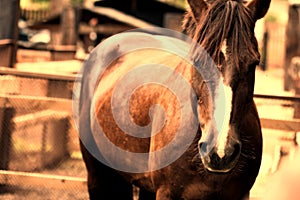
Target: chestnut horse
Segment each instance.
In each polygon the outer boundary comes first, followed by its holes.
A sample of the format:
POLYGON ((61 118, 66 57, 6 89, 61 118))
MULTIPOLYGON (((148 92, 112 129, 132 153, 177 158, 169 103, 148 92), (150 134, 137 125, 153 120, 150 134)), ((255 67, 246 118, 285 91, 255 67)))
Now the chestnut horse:
MULTIPOLYGON (((113 40, 106 48, 96 47, 84 65, 81 84, 78 112, 78 120, 82 154, 88 173, 88 188, 90 199, 133 199, 133 184, 139 188, 138 198, 163 200, 180 199, 190 200, 195 199, 225 199, 237 200, 249 198, 249 192, 257 177, 261 162, 262 150, 262 138, 260 122, 253 98, 255 75, 255 69, 260 57, 254 31, 256 21, 264 16, 269 8, 270 0, 255 0, 248 2, 241 0, 187 0, 191 9, 187 13, 183 24, 184 32, 190 36, 197 45, 193 45, 189 52, 194 68, 190 68, 190 63, 171 53, 149 48, 122 54, 123 45, 136 45, 131 36, 113 40), (131 122, 143 127, 146 134, 138 137, 119 127, 116 118, 122 120, 124 113, 120 110, 124 107, 128 107, 131 122), (148 76, 156 78, 165 77, 164 83, 176 82, 180 78, 190 84, 194 92, 187 92, 187 96, 177 97, 174 90, 188 91, 182 83, 176 83, 173 89, 157 84, 144 84, 148 76), (166 154, 155 154, 154 158, 149 153, 164 151, 165 146, 171 144, 174 138, 181 140, 192 138, 191 142, 182 144, 184 152, 177 154, 182 146, 175 146, 166 154), (158 67, 158 63, 169 66, 184 78, 176 77, 167 78, 168 71, 158 67), (133 72, 133 66, 144 66, 153 62, 148 71, 136 71, 134 79, 124 74, 133 72), (100 64, 108 66, 102 76, 95 78, 95 69, 101 68, 100 64), (132 152, 136 155, 142 155, 137 161, 136 156, 128 157, 120 156, 120 152, 132 152), (131 91, 129 86, 121 85, 129 82, 133 85, 135 81, 143 84, 131 91), (187 104, 193 112, 186 117, 182 109, 187 104), (197 44, 208 53, 213 62, 203 56, 197 44), (106 146, 105 139, 113 143, 118 149, 106 146), (181 129, 182 123, 185 131, 177 138, 177 131, 181 129), (209 72, 199 73, 195 69, 203 67, 209 72), (220 90, 226 91, 225 97, 220 99, 220 90), (113 55, 120 55, 114 60, 106 60, 113 55), (165 110, 163 115, 157 106, 152 105, 159 105, 165 110), (164 159, 175 157, 172 161, 164 163, 164 159), (121 167, 130 164, 132 168, 127 170, 121 167), (132 92, 130 98, 126 100, 126 94, 132 92), (118 102, 114 102, 114 94, 119 98, 118 102), (120 160, 120 166, 113 165, 120 160), (152 74, 151 70, 161 73, 152 74), (178 102, 184 99, 184 105, 178 102), (105 133, 97 138, 101 131, 105 133), (95 88, 90 82, 96 83, 95 88), (121 90, 116 91, 117 85, 121 90), (216 70, 211 69, 216 65, 216 70)), ((163 41, 159 37, 144 33, 136 37, 154 38, 154 41, 161 42, 161 47, 167 46, 188 52, 185 45, 177 44, 172 46, 172 40, 163 41)), ((147 43, 147 40, 137 40, 137 43, 147 43)))

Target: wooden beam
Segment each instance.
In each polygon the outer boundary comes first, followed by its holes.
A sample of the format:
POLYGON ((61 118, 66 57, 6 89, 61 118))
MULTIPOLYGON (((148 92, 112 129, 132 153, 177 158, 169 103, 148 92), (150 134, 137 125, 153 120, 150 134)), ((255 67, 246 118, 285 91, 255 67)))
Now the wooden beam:
POLYGON ((8 169, 11 151, 11 146, 12 144, 11 137, 14 127, 12 122, 15 114, 15 109, 13 108, 0 108, 0 144, 1 148, 0 153, 0 168, 1 170, 5 170, 8 169))
POLYGON ((12 39, 0 39, 0 46, 5 45, 13 44, 15 41, 12 39))
POLYGON ((291 101, 295 101, 300 102, 300 97, 299 95, 293 96, 286 96, 274 95, 258 94, 254 94, 254 98, 266 99, 275 100, 291 101))
POLYGON ((94 7, 85 8, 92 12, 100 14, 120 22, 133 26, 137 28, 154 27, 156 26, 152 24, 139 19, 132 16, 124 13, 112 8, 104 7, 94 7))
POLYGON ((21 172, 13 171, 0 170, 0 184, 15 185, 25 187, 41 187, 55 189, 72 189, 76 188, 78 190, 87 190, 86 182, 85 178, 78 177, 62 176, 46 174, 34 173, 21 172))
POLYGON ((300 119, 295 119, 291 121, 292 120, 287 120, 271 119, 261 118, 260 120, 263 128, 273 129, 287 131, 299 132, 300 130, 300 119))
POLYGON ((96 25, 96 27, 92 27, 84 23, 80 23, 79 28, 79 33, 82 34, 88 34, 94 31, 97 33, 101 34, 110 35, 122 32, 130 29, 132 26, 110 24, 106 24, 96 25))
POLYGON ((11 68, 0 67, 0 74, 5 75, 10 75, 23 77, 30 78, 46 79, 50 80, 69 81, 75 81, 77 77, 77 75, 73 75, 63 74, 65 75, 59 74, 54 74, 38 72, 34 72, 22 70, 11 68))
POLYGON ((51 120, 59 120, 64 119, 70 117, 70 112, 53 110, 42 110, 42 111, 30 113, 30 114, 21 115, 14 118, 13 121, 15 125, 15 129, 17 130, 26 129, 24 128, 30 124, 30 126, 34 126, 36 124, 42 124, 47 122, 51 120))
POLYGON ((16 95, 0 94, 0 107, 7 107, 22 108, 26 107, 27 110, 36 110, 37 108, 42 109, 50 109, 57 110, 57 112, 62 111, 72 111, 72 100, 59 98, 44 97, 36 96, 16 95))

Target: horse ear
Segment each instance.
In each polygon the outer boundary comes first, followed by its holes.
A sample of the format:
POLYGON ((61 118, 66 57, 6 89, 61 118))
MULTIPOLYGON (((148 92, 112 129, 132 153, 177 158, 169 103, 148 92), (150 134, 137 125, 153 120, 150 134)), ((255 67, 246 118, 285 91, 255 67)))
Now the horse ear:
POLYGON ((248 7, 253 13, 253 17, 257 20, 263 18, 267 12, 269 8, 271 0, 255 0, 251 1, 248 5, 248 7))
POLYGON ((205 10, 207 10, 208 6, 206 2, 203 0, 187 0, 192 12, 194 19, 198 22, 199 22, 202 15, 205 10))

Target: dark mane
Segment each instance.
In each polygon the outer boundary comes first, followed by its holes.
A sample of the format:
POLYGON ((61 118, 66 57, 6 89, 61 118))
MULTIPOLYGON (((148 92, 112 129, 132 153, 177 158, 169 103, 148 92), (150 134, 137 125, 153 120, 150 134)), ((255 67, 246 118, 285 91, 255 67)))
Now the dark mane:
POLYGON ((221 49, 224 42, 227 43, 226 53, 230 59, 226 63, 239 68, 239 61, 241 58, 241 50, 247 48, 247 54, 245 56, 259 60, 259 56, 257 52, 257 43, 253 35, 255 22, 249 10, 242 1, 236 0, 217 0, 211 2, 207 10, 199 23, 197 23, 190 12, 186 14, 183 26, 184 33, 188 34, 207 51, 217 64, 221 64, 224 59, 221 49))

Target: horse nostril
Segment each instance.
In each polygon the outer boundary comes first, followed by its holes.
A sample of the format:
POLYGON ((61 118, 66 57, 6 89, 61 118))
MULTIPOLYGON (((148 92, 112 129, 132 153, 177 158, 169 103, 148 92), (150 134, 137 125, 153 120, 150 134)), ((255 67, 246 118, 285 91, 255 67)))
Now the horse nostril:
POLYGON ((208 150, 207 147, 208 149, 208 144, 205 142, 200 142, 199 144, 199 148, 200 152, 204 153, 205 154, 206 154, 208 150))
POLYGON ((216 145, 217 146, 210 146, 210 143, 206 142, 199 142, 198 146, 201 160, 203 164, 206 169, 212 172, 219 172, 224 173, 228 172, 232 169, 233 169, 237 162, 238 162, 239 156, 241 152, 241 144, 239 141, 235 140, 229 140, 229 141, 225 147, 216 145))
POLYGON ((233 160, 240 154, 241 148, 241 144, 240 143, 236 143, 235 145, 234 143, 233 150, 234 148, 232 155, 230 156, 231 160, 233 160))

